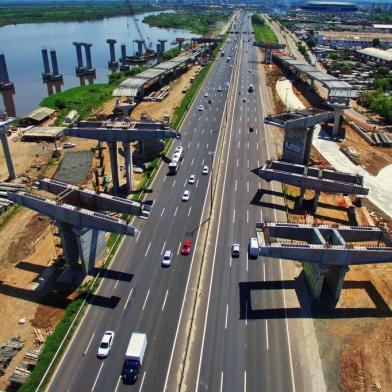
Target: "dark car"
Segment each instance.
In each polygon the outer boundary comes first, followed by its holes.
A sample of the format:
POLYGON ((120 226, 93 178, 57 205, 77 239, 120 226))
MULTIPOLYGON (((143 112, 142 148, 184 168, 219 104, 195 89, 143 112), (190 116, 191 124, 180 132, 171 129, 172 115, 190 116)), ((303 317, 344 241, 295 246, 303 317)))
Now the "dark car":
POLYGON ((253 126, 249 126, 249 132, 254 132, 254 127, 253 126))

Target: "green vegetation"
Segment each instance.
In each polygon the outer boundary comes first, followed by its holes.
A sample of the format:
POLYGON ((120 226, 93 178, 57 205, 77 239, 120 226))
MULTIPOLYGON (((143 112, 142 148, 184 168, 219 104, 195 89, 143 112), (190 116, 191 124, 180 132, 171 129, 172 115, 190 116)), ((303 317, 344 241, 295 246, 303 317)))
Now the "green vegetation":
POLYGON ((262 42, 265 43, 278 43, 278 40, 275 34, 271 29, 265 22, 263 18, 259 15, 257 14, 253 14, 252 16, 252 20, 253 28, 255 33, 255 37, 256 41, 262 42))
POLYGON ((193 33, 202 35, 213 31, 219 22, 223 22, 227 20, 227 17, 215 12, 209 11, 204 11, 202 12, 186 12, 166 13, 162 13, 154 15, 150 15, 144 18, 143 22, 156 27, 172 28, 185 29, 190 31, 193 33))
POLYGON ((299 44, 298 42, 297 47, 299 51, 304 57, 307 62, 310 63, 310 57, 305 46, 300 43, 299 44))
POLYGON ((317 41, 313 38, 311 37, 307 39, 306 42, 307 46, 311 49, 315 47, 316 47, 317 43, 317 41))
POLYGON ((117 84, 129 77, 133 76, 146 70, 149 67, 139 66, 135 66, 130 69, 131 70, 126 71, 122 71, 112 72, 109 76, 109 83, 112 84, 117 84))
MULTIPOLYGON (((25 4, 19 5, 11 4, 0 6, 0 27, 12 24, 72 21, 98 20, 100 19, 128 14, 128 9, 124 6, 122 1, 110 2, 101 2, 103 1, 89 2, 78 2, 78 3, 73 2, 55 3, 53 4, 45 2, 34 4, 25 4)), ((146 4, 133 6, 136 13, 147 12, 156 10, 156 8, 151 8, 146 4)))
POLYGON ((179 55, 180 53, 180 51, 178 47, 175 47, 170 49, 163 54, 162 59, 166 61, 170 60, 175 57, 179 55))
POLYGON ((98 109, 99 106, 110 98, 114 88, 114 86, 110 84, 95 84, 93 85, 83 86, 72 88, 45 98, 41 101, 40 106, 43 106, 59 110, 59 115, 57 119, 57 123, 62 123, 67 113, 71 110, 75 109, 83 120, 88 117, 94 109, 98 109))
POLYGON ((389 122, 392 122, 392 96, 387 95, 380 91, 371 91, 373 92, 368 92, 364 94, 364 96, 362 100, 364 105, 371 110, 380 115, 389 122))

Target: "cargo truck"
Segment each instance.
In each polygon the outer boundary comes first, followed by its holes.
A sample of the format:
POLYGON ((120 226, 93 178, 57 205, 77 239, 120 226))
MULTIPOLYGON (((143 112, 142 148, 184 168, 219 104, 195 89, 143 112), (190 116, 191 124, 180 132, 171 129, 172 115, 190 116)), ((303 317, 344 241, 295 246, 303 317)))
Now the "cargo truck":
POLYGON ((134 383, 137 379, 141 368, 147 345, 147 338, 146 334, 142 333, 132 333, 127 349, 123 366, 122 371, 122 377, 124 383, 134 383))

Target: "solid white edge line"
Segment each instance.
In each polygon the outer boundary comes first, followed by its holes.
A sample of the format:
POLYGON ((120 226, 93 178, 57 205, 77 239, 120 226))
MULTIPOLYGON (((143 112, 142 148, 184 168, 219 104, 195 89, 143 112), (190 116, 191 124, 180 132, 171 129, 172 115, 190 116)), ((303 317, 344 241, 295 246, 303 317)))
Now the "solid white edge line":
POLYGON ((245 369, 244 371, 244 392, 246 392, 247 388, 247 374, 245 369))
POLYGON ((87 353, 94 337, 95 335, 95 330, 92 335, 85 351, 83 354, 84 357, 87 353))
POLYGON ((97 375, 92 388, 91 391, 94 391, 95 387, 97 382, 103 366, 105 362, 102 362, 97 375))
POLYGON ((223 377, 224 373, 222 369, 221 373, 220 388, 220 392, 224 391, 223 390, 223 377))
POLYGON ((148 299, 150 293, 150 289, 149 289, 146 296, 145 300, 143 304, 142 310, 144 310, 148 299))
POLYGON ((265 319, 266 337, 266 347, 268 351, 269 349, 269 342, 268 327, 268 321, 269 320, 265 319))

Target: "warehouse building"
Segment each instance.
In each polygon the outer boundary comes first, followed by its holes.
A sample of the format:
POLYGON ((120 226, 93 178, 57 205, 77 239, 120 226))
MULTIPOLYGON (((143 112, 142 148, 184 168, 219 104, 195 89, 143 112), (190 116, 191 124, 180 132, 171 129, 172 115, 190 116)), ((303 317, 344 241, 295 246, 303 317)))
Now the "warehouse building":
POLYGON ((387 67, 392 68, 392 49, 384 50, 376 48, 371 47, 362 49, 356 51, 360 56, 362 62, 372 62, 387 67))
POLYGON ((382 46, 388 47, 392 47, 392 34, 388 33, 355 32, 333 31, 321 31, 315 33, 315 38, 317 41, 318 45, 329 46, 334 46, 338 48, 367 48, 373 46, 373 39, 379 39, 382 46))
POLYGON ((355 4, 346 2, 328 1, 309 1, 300 7, 301 11, 315 13, 350 13, 357 12, 359 9, 355 4))

